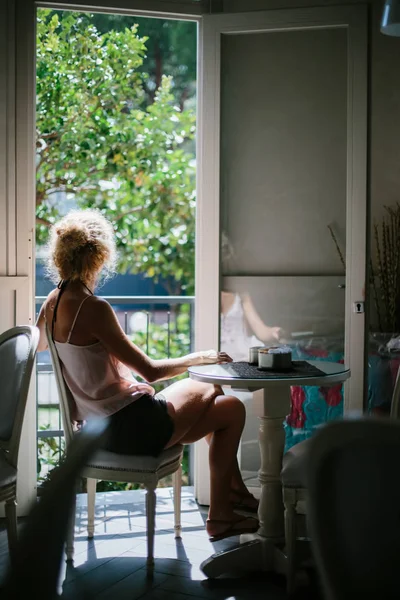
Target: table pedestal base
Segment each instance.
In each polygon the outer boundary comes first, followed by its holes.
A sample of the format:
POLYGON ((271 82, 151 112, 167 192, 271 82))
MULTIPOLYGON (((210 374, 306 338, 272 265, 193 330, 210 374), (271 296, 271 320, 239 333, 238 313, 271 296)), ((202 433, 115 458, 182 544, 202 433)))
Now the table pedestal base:
POLYGON ((273 571, 286 574, 286 558, 282 551, 284 543, 284 511, 280 475, 285 436, 283 426, 283 422, 290 406, 290 386, 279 386, 269 390, 259 391, 255 394, 262 394, 260 399, 263 406, 263 415, 260 419, 259 438, 261 457, 261 467, 259 473, 259 479, 261 486, 261 493, 258 514, 260 525, 258 534, 247 534, 241 536, 242 544, 235 548, 215 554, 202 563, 201 569, 206 576, 213 578, 225 573, 239 570, 246 571, 273 571))
POLYGON ((213 555, 202 563, 202 570, 208 577, 215 577, 236 569, 274 571, 281 573, 286 573, 288 562, 283 551, 284 545, 284 509, 280 476, 285 439, 284 426, 284 419, 290 408, 291 395, 290 386, 329 386, 344 382, 350 375, 349 369, 336 363, 316 361, 310 361, 311 365, 319 368, 319 374, 315 376, 284 377, 270 378, 267 373, 265 378, 253 377, 242 377, 231 372, 226 365, 209 365, 188 368, 190 377, 201 382, 217 384, 223 386, 231 386, 233 394, 236 388, 242 391, 256 391, 254 402, 262 406, 260 422, 259 437, 261 457, 261 467, 259 471, 261 490, 260 502, 258 514, 260 527, 256 536, 246 536, 246 541, 236 548, 213 555))
POLYGON ((283 544, 278 545, 274 542, 257 534, 252 535, 241 536, 246 539, 253 537, 251 541, 245 541, 236 547, 231 549, 214 554, 204 561, 200 567, 203 573, 210 578, 215 578, 225 573, 236 572, 240 572, 262 571, 267 572, 272 571, 286 576, 286 556, 283 550, 283 544))

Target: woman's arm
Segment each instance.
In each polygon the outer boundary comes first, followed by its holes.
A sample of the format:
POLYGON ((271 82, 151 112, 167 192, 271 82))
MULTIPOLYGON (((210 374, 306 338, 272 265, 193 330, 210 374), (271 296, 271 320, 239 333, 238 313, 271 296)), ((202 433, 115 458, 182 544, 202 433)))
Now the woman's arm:
POLYGON ((149 383, 171 378, 184 373, 189 366, 227 362, 233 360, 226 354, 213 351, 191 353, 180 358, 155 360, 150 358, 137 346, 130 340, 121 327, 113 310, 108 302, 98 297, 93 297, 85 303, 85 328, 92 335, 97 338, 110 353, 149 383))
POLYGON ((44 310, 45 304, 43 304, 40 311, 36 324, 39 329, 40 335, 39 342, 37 350, 38 352, 45 351, 48 347, 46 332, 46 323, 45 319, 44 310))
POLYGON ((264 343, 274 343, 283 338, 284 334, 283 330, 279 327, 271 327, 266 325, 262 320, 252 302, 250 297, 246 293, 246 295, 241 296, 242 300, 245 318, 250 328, 256 336, 259 339, 264 343))

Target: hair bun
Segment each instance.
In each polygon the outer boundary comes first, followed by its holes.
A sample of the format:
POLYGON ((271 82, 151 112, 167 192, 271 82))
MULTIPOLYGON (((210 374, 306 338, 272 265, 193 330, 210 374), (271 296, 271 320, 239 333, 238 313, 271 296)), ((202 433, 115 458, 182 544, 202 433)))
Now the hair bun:
POLYGON ((57 228, 56 232, 61 241, 68 246, 71 251, 78 250, 87 246, 92 242, 92 237, 89 230, 84 225, 74 224, 71 223, 62 227, 57 228))
POLYGON ((116 263, 116 252, 114 236, 114 229, 111 223, 96 209, 72 210, 52 227, 50 232, 48 268, 54 281, 79 279, 86 284, 99 276, 100 271, 104 277, 113 271, 116 263))

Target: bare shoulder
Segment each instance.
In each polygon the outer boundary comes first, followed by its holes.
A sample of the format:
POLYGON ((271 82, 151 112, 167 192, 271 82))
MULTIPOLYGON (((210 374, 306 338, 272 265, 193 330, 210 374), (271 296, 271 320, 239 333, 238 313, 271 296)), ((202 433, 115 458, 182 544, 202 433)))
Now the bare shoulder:
POLYGON ((250 295, 246 292, 240 294, 240 298, 243 304, 252 305, 253 305, 250 295))
POLYGON ((45 301, 42 306, 43 310, 46 310, 46 312, 55 310, 54 309, 55 303, 59 292, 59 288, 54 288, 48 295, 45 301))
POLYGON ((112 307, 106 299, 96 296, 91 296, 83 305, 83 319, 87 332, 101 340, 104 340, 117 333, 120 334, 120 326, 118 320, 112 307))
POLYGON ((104 298, 95 295, 91 296, 90 296, 86 304, 91 307, 92 310, 105 312, 108 311, 112 311, 112 308, 108 301, 104 298))
POLYGON ((108 301, 103 298, 93 295, 88 298, 84 303, 85 317, 92 322, 94 321, 105 320, 113 319, 114 315, 114 311, 108 301))
POLYGON ((46 302, 50 302, 56 299, 57 296, 60 290, 56 287, 49 293, 47 297, 46 302))

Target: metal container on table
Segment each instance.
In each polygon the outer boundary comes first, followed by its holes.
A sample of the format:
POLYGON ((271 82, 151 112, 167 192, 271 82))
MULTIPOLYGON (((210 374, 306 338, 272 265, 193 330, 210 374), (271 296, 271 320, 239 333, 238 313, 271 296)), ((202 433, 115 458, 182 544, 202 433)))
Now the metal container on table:
POLYGON ((271 370, 277 370, 277 371, 290 369, 292 365, 292 354, 290 348, 275 346, 273 347, 264 347, 259 349, 258 354, 258 365, 260 369, 271 370))
POLYGON ((255 346, 249 348, 249 364, 254 365, 258 365, 259 360, 258 357, 259 350, 263 348, 263 346, 255 346))

